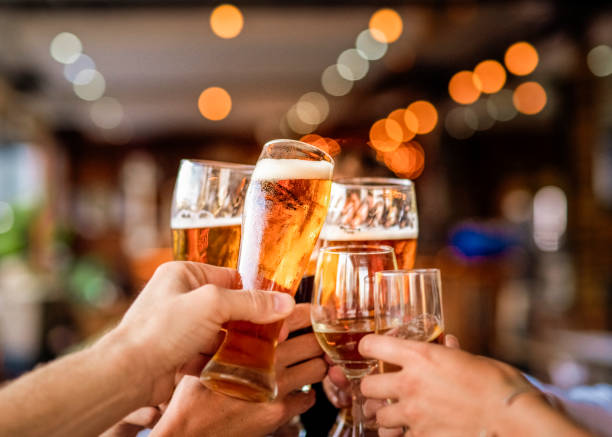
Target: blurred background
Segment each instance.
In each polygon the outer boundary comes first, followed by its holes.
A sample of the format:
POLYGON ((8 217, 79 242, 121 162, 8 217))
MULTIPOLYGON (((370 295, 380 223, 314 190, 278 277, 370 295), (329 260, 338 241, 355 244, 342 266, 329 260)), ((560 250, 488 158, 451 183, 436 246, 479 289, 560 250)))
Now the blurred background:
POLYGON ((417 264, 442 269, 447 331, 457 335, 465 349, 502 359, 562 387, 612 380, 612 7, 603 2, 489 1, 248 1, 230 5, 207 1, 115 0, 2 1, 0 8, 0 380, 8 379, 90 341, 114 325, 158 264, 170 258, 170 201, 181 157, 255 163, 264 141, 276 138, 302 138, 322 144, 337 158, 336 176, 398 176, 415 179, 421 219, 417 264))

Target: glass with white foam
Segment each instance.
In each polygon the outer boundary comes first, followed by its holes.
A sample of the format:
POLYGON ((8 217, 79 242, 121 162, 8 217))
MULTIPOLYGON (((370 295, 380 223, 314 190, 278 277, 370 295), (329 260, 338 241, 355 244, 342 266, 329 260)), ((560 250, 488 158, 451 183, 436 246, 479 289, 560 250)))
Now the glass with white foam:
MULTIPOLYGON (((321 150, 308 144, 292 140, 277 140, 266 143, 254 170, 245 198, 238 270, 242 282, 236 286, 242 289, 279 291, 294 295, 306 268, 327 214, 334 162, 331 157, 321 150)), ((213 390, 238 398, 254 401, 267 401, 276 397, 277 389, 274 368, 275 352, 278 336, 282 322, 260 325, 241 321, 227 323, 227 332, 224 342, 215 355, 208 363, 201 376, 202 383, 213 390)))

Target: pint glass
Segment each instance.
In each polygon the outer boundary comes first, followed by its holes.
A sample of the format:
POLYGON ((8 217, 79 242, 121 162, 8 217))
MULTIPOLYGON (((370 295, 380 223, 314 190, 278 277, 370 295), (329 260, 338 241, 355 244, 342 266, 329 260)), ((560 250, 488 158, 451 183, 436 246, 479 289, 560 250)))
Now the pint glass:
MULTIPOLYGON (((331 157, 316 147, 294 140, 275 140, 266 144, 253 172, 245 200, 238 268, 244 289, 271 290, 284 292, 294 295, 306 268, 326 216, 329 200, 333 162, 331 157)), ((274 399, 277 391, 274 368, 274 358, 278 335, 282 322, 264 325, 258 325, 242 321, 228 323, 225 341, 202 372, 201 381, 209 388, 244 400, 263 401, 274 399)))

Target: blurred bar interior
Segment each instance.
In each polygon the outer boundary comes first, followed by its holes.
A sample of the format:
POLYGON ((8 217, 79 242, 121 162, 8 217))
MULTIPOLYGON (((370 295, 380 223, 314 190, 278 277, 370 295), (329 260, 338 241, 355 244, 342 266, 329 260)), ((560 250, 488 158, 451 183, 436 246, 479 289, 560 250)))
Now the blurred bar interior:
POLYGON ((561 387, 612 380, 612 66, 612 6, 603 2, 501 1, 388 1, 249 1, 234 6, 202 1, 96 0, 8 1, 0 8, 0 380, 8 379, 91 340, 114 324, 159 263, 171 259, 169 220, 171 193, 181 157, 254 163, 265 140, 285 137, 317 141, 337 156, 336 176, 397 176, 415 179, 420 218, 417 265, 442 269, 447 332, 457 335, 465 349, 505 360, 561 387))

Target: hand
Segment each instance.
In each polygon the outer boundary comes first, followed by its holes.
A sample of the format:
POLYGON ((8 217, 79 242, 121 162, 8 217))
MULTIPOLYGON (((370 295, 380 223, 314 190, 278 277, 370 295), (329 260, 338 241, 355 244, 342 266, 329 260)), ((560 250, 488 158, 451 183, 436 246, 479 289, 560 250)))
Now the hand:
POLYGON ((127 415, 119 422, 101 434, 100 437, 136 437, 139 432, 146 428, 152 428, 157 422, 161 416, 159 409, 155 407, 143 407, 127 415))
MULTIPOLYGON (((276 401, 265 403, 248 402, 218 394, 205 388, 195 376, 184 376, 177 387, 168 406, 159 422, 152 432, 151 437, 171 435, 192 436, 238 436, 242 435, 255 436, 267 435, 294 416, 303 413, 314 404, 314 392, 304 393, 299 390, 302 386, 320 381, 325 374, 327 365, 321 357, 322 352, 313 334, 305 334, 280 343, 277 350, 277 378, 279 392, 276 401)), ((310 304, 299 304, 288 318, 282 331, 286 334, 291 331, 303 328, 310 325, 310 304)))
POLYGON ((379 406, 375 414, 378 424, 384 429, 381 435, 388 436, 398 435, 398 428, 409 426, 411 435, 479 435, 483 429, 491 433, 495 428, 494 424, 498 411, 508 407, 504 403, 505 398, 519 388, 531 387, 521 373, 506 364, 455 349, 432 344, 370 334, 359 343, 359 350, 362 355, 404 367, 398 372, 365 376, 361 388, 364 396, 377 399, 392 399, 396 403, 379 406))
POLYGON ((177 370, 192 360, 201 360, 200 353, 210 354, 218 347, 220 329, 223 323, 232 320, 245 320, 257 323, 270 323, 286 317, 294 308, 295 303, 289 295, 275 292, 231 290, 238 282, 238 274, 233 270, 192 262, 170 262, 160 266, 118 325, 103 341, 125 345, 131 359, 129 363, 130 370, 144 378, 143 390, 147 392, 144 405, 157 405, 167 400, 171 395, 177 370))

